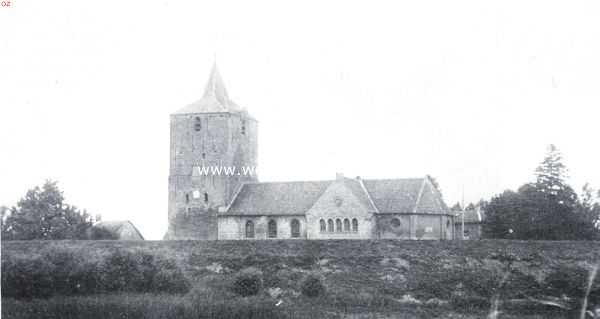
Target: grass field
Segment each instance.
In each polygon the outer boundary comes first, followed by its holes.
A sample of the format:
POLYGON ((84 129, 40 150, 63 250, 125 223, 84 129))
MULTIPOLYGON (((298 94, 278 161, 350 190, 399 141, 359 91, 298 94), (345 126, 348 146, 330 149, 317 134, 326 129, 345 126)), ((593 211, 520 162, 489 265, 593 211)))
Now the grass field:
MULTIPOLYGON (((181 267, 193 288, 186 294, 152 294, 132 292, 67 296, 58 295, 43 299, 22 299, 2 298, 2 318, 389 318, 485 318, 494 306, 498 306, 499 318, 571 318, 577 314, 587 282, 587 274, 593 265, 600 261, 600 242, 533 242, 511 241, 430 242, 400 241, 271 241, 241 242, 157 241, 133 242, 99 241, 2 242, 2 259, 41 256, 47 251, 66 250, 88 260, 101 260, 116 250, 156 255, 173 261, 181 267), (235 276, 250 266, 262 272, 262 288, 257 295, 244 297, 233 292, 231 288, 235 276), (327 289, 317 297, 306 297, 299 287, 308 274, 317 274, 327 289), (558 300, 573 310, 566 310, 533 302, 531 300, 558 300)), ((600 303, 600 278, 592 285, 591 304, 600 303)))

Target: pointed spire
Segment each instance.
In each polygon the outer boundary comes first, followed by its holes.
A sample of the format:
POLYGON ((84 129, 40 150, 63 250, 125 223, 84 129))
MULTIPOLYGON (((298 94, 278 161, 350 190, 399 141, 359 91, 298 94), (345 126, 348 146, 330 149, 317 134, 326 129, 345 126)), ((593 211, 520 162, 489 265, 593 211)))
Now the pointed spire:
POLYGON ((207 83, 206 84, 204 93, 202 99, 186 106, 175 113, 178 114, 203 113, 242 112, 247 113, 246 109, 240 107, 232 101, 230 100, 223 81, 217 67, 216 60, 215 60, 207 83))
POLYGON ((226 106, 229 99, 225 86, 217 67, 216 61, 215 61, 212 68, 210 76, 205 88, 204 94, 204 98, 213 97, 217 99, 222 105, 226 106))

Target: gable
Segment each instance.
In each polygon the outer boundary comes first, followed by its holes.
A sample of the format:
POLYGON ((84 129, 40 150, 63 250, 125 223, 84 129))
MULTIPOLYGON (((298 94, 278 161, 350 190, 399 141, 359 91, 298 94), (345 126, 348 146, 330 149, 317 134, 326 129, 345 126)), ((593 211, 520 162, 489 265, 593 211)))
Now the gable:
POLYGON ((329 186, 310 209, 308 214, 316 216, 333 216, 338 217, 351 216, 355 216, 374 213, 376 209, 370 202, 366 193, 358 181, 350 179, 344 178, 332 182, 329 186))
POLYGON ((439 192, 435 188, 429 181, 425 179, 419 198, 415 206, 414 212, 419 213, 425 214, 432 213, 443 213, 448 212, 448 209, 444 203, 439 192))
POLYGON ((363 180, 363 183, 369 193, 372 200, 380 213, 409 213, 413 212, 423 184, 423 178, 417 178, 413 179, 390 179, 368 180, 363 180))
POLYGON ((369 194, 379 213, 408 213, 431 214, 449 214, 449 211, 442 198, 440 193, 432 184, 428 178, 413 178, 411 179, 392 179, 370 180, 364 180, 363 183, 369 194))

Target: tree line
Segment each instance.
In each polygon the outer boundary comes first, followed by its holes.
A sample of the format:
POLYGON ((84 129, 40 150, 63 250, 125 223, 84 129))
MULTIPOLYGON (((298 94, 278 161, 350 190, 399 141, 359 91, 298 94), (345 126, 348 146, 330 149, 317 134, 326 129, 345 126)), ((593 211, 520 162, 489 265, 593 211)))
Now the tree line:
MULTIPOLYGON (((494 196, 488 201, 482 200, 477 205, 471 204, 465 210, 471 210, 479 206, 485 215, 482 227, 482 237, 487 238, 531 240, 600 240, 600 190, 593 190, 588 183, 584 185, 579 196, 567 182, 568 170, 563 161, 562 153, 553 145, 549 145, 548 151, 543 160, 535 170, 535 181, 520 186, 516 191, 508 190, 494 196)), ((450 209, 456 211, 462 210, 458 203, 450 209)))

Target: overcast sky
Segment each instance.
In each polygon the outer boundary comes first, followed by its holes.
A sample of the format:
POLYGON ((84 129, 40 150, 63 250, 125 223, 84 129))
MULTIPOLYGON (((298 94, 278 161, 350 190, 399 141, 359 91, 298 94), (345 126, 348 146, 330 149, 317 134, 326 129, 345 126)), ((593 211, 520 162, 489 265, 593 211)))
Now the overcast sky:
POLYGON ((448 205, 466 198, 466 202, 486 199, 506 189, 514 189, 533 178, 533 172, 551 142, 563 152, 573 185, 578 191, 585 182, 600 188, 600 1, 403 1, 351 3, 347 1, 153 1, 12 0, 11 7, 0 7, 0 205, 13 205, 32 187, 50 179, 57 180, 68 201, 108 220, 130 219, 148 239, 160 239, 167 229, 167 190, 169 138, 169 114, 200 98, 215 56, 231 98, 259 120, 259 177, 261 181, 334 179, 336 172, 366 178, 437 177, 448 205))

